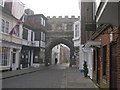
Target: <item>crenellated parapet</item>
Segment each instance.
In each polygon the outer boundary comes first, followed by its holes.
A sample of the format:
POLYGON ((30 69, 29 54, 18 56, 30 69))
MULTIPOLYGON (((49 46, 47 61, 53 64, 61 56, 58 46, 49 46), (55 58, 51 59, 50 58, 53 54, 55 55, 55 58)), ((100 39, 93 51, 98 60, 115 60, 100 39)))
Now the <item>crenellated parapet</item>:
POLYGON ((50 17, 51 16, 47 16, 48 19, 77 19, 81 17, 79 16, 74 16, 68 17, 70 16, 63 16, 65 17, 61 16, 57 16, 59 17, 54 16, 50 17))

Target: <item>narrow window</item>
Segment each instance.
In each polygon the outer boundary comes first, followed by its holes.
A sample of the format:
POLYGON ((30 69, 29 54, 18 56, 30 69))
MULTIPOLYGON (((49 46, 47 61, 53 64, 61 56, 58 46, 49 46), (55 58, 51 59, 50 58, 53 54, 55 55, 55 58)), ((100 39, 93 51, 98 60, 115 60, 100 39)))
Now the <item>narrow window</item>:
POLYGON ((10 22, 6 21, 6 26, 5 33, 9 33, 9 23, 10 22))
POLYGON ((2 30, 1 28, 2 32, 4 32, 5 28, 5 22, 2 18, 2 30))
POLYGON ((107 45, 103 46, 103 75, 106 75, 107 69, 107 45))
POLYGON ((93 55, 94 53, 93 58, 93 69, 95 72, 96 62, 96 53, 94 49, 94 51, 93 55))

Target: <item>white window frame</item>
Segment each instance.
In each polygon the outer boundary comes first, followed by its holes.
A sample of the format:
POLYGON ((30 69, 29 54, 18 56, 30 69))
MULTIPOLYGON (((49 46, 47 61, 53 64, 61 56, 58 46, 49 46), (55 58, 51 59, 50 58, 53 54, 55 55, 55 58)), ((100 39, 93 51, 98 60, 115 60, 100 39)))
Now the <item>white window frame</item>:
POLYGON ((35 32, 31 31, 33 32, 33 41, 35 41, 35 32))
POLYGON ((45 32, 44 34, 44 42, 45 40, 45 32))
POLYGON ((41 41, 43 41, 43 32, 41 32, 41 41))
POLYGON ((30 36, 31 41, 34 41, 35 40, 34 35, 34 33, 31 29, 31 38, 30 36), (33 34, 32 35, 32 33, 33 33, 33 34))
POLYGON ((78 25, 76 23, 75 28, 75 37, 77 37, 77 34, 78 30, 77 29, 78 25))
POLYGON ((4 32, 5 30, 5 21, 6 20, 2 19, 1 24, 2 24, 1 27, 1 31, 4 32))
POLYGON ((3 46, 1 51, 0 49, 0 53, 2 57, 2 61, 0 65, 1 66, 5 66, 3 67, 8 66, 9 66, 9 61, 10 63, 9 58, 9 48, 4 47, 3 46), (6 49, 8 50, 4 50, 4 48, 6 49))
POLYGON ((41 18, 41 24, 44 25, 44 21, 42 17, 41 18))
POLYGON ((65 30, 66 32, 67 28, 67 24, 65 22, 63 25, 62 23, 63 30, 65 30))
POLYGON ((18 28, 15 27, 14 30, 13 34, 16 36, 19 36, 20 32, 19 33, 20 29, 20 24, 18 28))
POLYGON ((31 41, 31 30, 28 29, 28 41, 31 41))
POLYGON ((44 19, 44 27, 46 25, 46 21, 44 19))
POLYGON ((10 25, 9 21, 7 21, 3 19, 2 18, 1 25, 1 31, 4 33, 8 34, 9 32, 10 25))
POLYGON ((74 27, 75 33, 75 38, 79 37, 79 32, 80 34, 79 29, 79 24, 76 24, 74 25, 75 29, 74 27))
POLYGON ((6 22, 5 25, 6 23, 5 28, 5 33, 9 33, 9 28, 10 24, 7 20, 6 22))

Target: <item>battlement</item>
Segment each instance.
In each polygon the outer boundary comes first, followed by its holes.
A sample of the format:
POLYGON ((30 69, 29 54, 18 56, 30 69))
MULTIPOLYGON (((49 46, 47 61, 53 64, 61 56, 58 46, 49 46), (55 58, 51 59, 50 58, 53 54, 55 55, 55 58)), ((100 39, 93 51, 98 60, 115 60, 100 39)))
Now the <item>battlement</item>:
POLYGON ((72 17, 67 16, 61 17, 63 16, 57 16, 59 17, 54 16, 50 17, 51 16, 47 16, 48 19, 71 19, 80 18, 80 16, 75 17, 77 16, 70 16, 72 17))

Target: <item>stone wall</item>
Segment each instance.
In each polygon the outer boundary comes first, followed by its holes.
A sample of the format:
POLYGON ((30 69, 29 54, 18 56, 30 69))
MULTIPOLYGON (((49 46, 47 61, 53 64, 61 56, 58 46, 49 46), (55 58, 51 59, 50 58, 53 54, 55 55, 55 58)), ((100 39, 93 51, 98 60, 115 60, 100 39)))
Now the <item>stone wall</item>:
POLYGON ((64 17, 60 16, 59 17, 53 16, 52 18, 49 16, 47 16, 48 21, 49 25, 48 31, 49 30, 51 30, 56 32, 67 31, 72 31, 73 29, 73 24, 74 22, 79 20, 80 17, 78 15, 77 19, 75 16, 71 16, 70 18, 67 16, 64 17))

